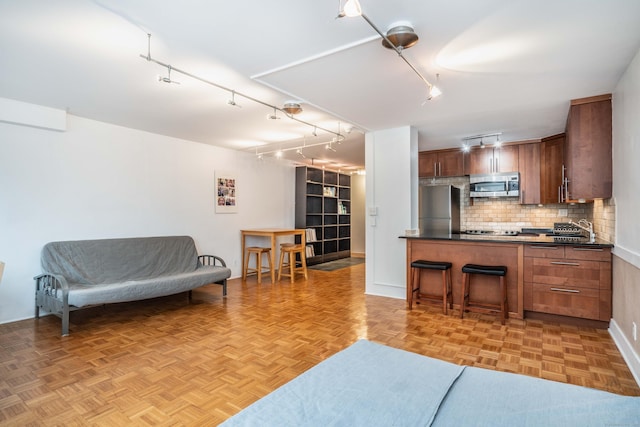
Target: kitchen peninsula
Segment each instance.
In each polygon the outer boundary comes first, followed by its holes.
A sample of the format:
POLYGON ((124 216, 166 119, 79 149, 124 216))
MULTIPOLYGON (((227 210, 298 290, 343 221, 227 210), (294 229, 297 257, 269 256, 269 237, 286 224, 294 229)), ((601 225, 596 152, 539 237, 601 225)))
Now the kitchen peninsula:
MULTIPOLYGON (((406 280, 408 293, 411 287, 411 262, 421 259, 452 263, 453 299, 455 308, 460 309, 462 267, 466 264, 503 265, 508 267, 506 279, 510 318, 523 319, 527 312, 545 313, 608 322, 611 317, 611 250, 613 244, 597 239, 593 243, 587 238, 566 238, 533 233, 516 235, 486 234, 476 235, 464 234, 436 234, 400 236, 406 240, 407 273, 406 280)), ((498 301, 498 290, 491 278, 479 277, 474 282, 474 299, 481 302, 498 301)), ((422 291, 429 294, 438 294, 438 279, 421 280, 422 291)))

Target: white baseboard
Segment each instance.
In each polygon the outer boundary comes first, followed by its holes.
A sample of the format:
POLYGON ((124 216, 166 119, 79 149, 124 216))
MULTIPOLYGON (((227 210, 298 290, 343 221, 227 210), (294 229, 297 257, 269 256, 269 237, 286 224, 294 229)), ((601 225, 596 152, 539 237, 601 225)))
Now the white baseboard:
POLYGON ((631 344, 614 319, 612 319, 608 330, 629 368, 637 384, 640 386, 640 357, 634 350, 631 344))

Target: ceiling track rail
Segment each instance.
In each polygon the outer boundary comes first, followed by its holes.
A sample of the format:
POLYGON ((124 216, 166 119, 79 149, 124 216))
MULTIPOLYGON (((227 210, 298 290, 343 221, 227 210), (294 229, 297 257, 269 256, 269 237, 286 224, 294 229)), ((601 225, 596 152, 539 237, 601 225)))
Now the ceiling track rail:
POLYGON ((175 72, 206 84, 228 92, 233 96, 239 96, 253 102, 281 112, 290 119, 304 125, 314 128, 315 131, 320 130, 335 136, 337 142, 344 140, 345 136, 340 133, 340 130, 337 132, 297 118, 287 112, 282 108, 258 99, 246 94, 227 87, 196 75, 184 70, 158 60, 151 56, 151 35, 149 32, 148 37, 148 51, 146 55, 140 54, 139 56, 149 62, 152 62, 166 68, 170 72, 175 72))

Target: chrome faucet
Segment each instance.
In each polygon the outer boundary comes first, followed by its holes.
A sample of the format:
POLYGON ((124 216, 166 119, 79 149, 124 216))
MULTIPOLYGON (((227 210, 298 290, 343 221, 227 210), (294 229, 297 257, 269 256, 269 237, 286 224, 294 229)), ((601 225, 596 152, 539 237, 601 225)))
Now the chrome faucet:
POLYGON ((572 221, 571 219, 569 222, 570 224, 579 228, 589 233, 589 242, 594 244, 595 240, 595 234, 593 230, 593 223, 590 222, 585 219, 580 219, 577 223, 572 221))

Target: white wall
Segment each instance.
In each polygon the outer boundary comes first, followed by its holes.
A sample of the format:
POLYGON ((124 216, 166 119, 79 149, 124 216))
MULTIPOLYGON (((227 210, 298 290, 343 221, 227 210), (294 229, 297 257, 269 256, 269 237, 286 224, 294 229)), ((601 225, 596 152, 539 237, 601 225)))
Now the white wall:
POLYGON ((638 217, 640 210, 640 118, 640 49, 617 85, 613 95, 613 189, 616 219, 615 243, 613 262, 613 318, 610 324, 610 332, 637 381, 640 385, 640 224, 638 217), (634 322, 638 330, 638 339, 633 339, 633 326, 634 322))
POLYGON ((274 161, 258 161, 253 155, 111 125, 68 115, 67 132, 61 132, 0 122, 0 260, 6 263, 3 280, 0 286, 0 323, 31 317, 34 313, 34 276, 40 272, 39 256, 42 246, 49 241, 162 235, 192 235, 200 252, 222 256, 236 277, 241 273, 240 229, 258 227, 294 227, 294 166, 274 161), (237 175, 239 213, 235 214, 215 214, 215 170, 229 171, 237 175))
POLYGON ((640 50, 619 82, 613 94, 613 158, 614 164, 613 173, 614 193, 616 209, 616 253, 640 268, 640 223, 637 218, 640 211, 640 75, 640 50))
POLYGON ((365 134, 366 191, 366 204, 367 208, 366 223, 366 294, 406 299, 406 240, 399 238, 408 229, 417 228, 417 156, 418 144, 417 131, 409 126, 365 134), (372 215, 369 209, 376 209, 376 215, 372 215))

